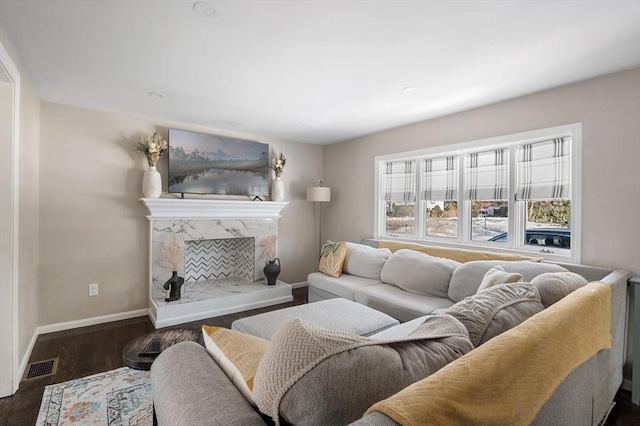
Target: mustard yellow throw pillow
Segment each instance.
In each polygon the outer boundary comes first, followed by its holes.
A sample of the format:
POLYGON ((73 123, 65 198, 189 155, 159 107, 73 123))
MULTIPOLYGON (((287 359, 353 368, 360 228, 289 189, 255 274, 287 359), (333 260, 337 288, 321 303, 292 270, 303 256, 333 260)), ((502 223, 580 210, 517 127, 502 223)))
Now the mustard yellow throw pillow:
POLYGON ((269 345, 269 341, 258 337, 220 327, 202 325, 202 331, 206 349, 243 395, 255 407, 252 396, 253 382, 259 363, 267 349, 269 345))
POLYGON ((347 246, 345 242, 337 242, 327 241, 322 247, 319 267, 319 271, 333 277, 340 277, 342 273, 342 270, 346 255, 347 250, 347 246))
POLYGON ((519 282, 523 280, 523 275, 518 273, 509 273, 505 271, 503 267, 498 265, 492 268, 485 274, 477 292, 485 290, 499 284, 512 283, 519 282))

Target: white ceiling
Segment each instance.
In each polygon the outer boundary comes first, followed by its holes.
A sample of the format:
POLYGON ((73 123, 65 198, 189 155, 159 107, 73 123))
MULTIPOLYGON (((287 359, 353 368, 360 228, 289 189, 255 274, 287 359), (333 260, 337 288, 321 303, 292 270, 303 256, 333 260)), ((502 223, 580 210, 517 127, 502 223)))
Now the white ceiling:
POLYGON ((308 143, 326 144, 471 108, 640 65, 640 0, 612 1, 434 1, 208 1, 219 13, 211 17, 194 13, 194 0, 157 1, 123 0, 62 1, 0 0, 0 22, 43 101, 166 119, 308 143), (150 97, 149 92, 165 93, 165 98, 150 97), (407 86, 417 87, 416 91, 402 91, 407 86))

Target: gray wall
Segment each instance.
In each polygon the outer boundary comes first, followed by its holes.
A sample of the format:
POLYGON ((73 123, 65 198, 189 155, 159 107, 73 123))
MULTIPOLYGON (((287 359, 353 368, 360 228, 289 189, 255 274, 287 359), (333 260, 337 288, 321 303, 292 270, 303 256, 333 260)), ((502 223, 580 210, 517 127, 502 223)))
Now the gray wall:
MULTIPOLYGON (((332 202, 323 210, 322 225, 328 239, 356 241, 374 234, 374 156, 414 150, 475 140, 580 122, 583 126, 582 165, 582 264, 626 269, 640 276, 640 67, 448 116, 396 128, 325 147, 324 156, 324 170, 325 182, 332 187, 332 202)), ((633 342, 633 329, 629 333, 627 360, 629 360, 633 342)))
POLYGON ((323 213, 323 226, 329 239, 357 241, 364 237, 372 237, 374 229, 374 156, 464 142, 579 122, 583 124, 582 164, 583 169, 582 192, 582 218, 583 222, 582 263, 593 265, 621 268, 640 273, 640 93, 640 68, 629 70, 444 117, 396 128, 325 147, 324 156, 324 170, 325 182, 332 187, 332 200, 323 213))
MULTIPOLYGON (((322 175, 322 147, 284 141, 208 128, 48 103, 43 103, 41 113, 40 186, 40 308, 39 325, 46 325, 147 308, 149 223, 145 216, 146 212, 140 201, 142 176, 147 167, 144 155, 132 149, 140 133, 151 134, 157 132, 166 136, 169 127, 240 137, 269 143, 272 150, 285 152, 288 159, 283 175, 285 183, 285 200, 291 203, 283 210, 279 225, 279 254, 283 270, 280 279, 290 283, 306 281, 306 275, 316 267, 317 234, 314 230, 313 203, 306 202, 306 188, 322 175), (89 283, 100 283, 100 296, 88 298, 86 291, 89 283)), ((163 190, 167 189, 167 155, 160 159, 158 169, 163 177, 163 190)))

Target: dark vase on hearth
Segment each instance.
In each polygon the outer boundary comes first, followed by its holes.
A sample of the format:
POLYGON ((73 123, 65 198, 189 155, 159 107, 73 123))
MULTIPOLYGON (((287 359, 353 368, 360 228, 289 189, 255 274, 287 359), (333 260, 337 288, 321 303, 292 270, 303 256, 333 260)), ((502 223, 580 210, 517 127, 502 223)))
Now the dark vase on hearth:
POLYGON ((181 288, 184 283, 184 278, 178 276, 178 272, 174 270, 172 276, 163 286, 164 290, 169 292, 169 296, 164 298, 166 302, 178 300, 181 298, 181 288))
POLYGON ((265 276, 267 280, 267 285, 275 285, 276 281, 281 269, 280 264, 279 258, 276 258, 272 261, 267 259, 267 263, 263 270, 265 276))

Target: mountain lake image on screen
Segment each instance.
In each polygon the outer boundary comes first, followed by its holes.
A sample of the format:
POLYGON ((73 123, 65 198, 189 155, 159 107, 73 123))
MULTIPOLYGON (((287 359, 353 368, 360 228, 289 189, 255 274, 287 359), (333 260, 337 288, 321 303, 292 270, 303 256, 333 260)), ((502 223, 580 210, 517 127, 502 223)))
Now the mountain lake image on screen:
POLYGON ((267 196, 269 192, 269 144, 228 137, 174 129, 169 129, 169 154, 168 187, 170 193, 258 196, 267 196))

